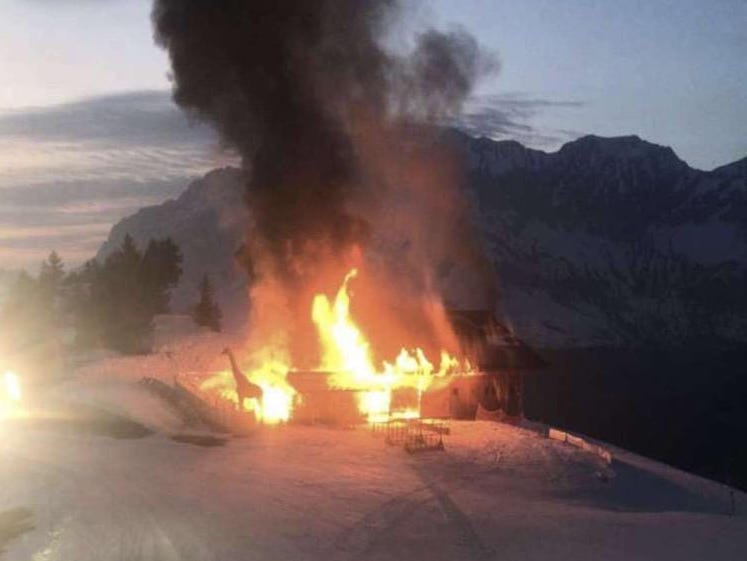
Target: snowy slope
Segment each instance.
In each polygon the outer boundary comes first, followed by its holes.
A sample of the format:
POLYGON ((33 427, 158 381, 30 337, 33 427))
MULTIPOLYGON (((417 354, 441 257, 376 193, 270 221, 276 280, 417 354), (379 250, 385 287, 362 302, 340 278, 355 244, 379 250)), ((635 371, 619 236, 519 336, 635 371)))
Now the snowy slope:
MULTIPOLYGON (((200 447, 168 438, 183 430, 173 412, 135 386, 132 380, 152 372, 168 375, 153 359, 108 359, 91 363, 61 387, 53 388, 32 407, 46 414, 45 420, 5 421, 0 427, 0 514, 15 508, 27 508, 33 527, 0 545, 8 561, 47 560, 91 561, 376 559, 579 560, 683 559, 738 560, 747 549, 747 496, 736 493, 738 516, 728 516, 729 498, 726 488, 621 451, 610 467, 596 456, 525 429, 486 422, 454 422, 445 452, 411 455, 387 445, 365 429, 349 430, 295 426, 263 428, 244 438, 230 438, 223 446, 200 447), (133 430, 134 421, 154 431, 133 430)), ((199 347, 205 350, 218 342, 191 338, 179 347, 186 357, 199 347)))

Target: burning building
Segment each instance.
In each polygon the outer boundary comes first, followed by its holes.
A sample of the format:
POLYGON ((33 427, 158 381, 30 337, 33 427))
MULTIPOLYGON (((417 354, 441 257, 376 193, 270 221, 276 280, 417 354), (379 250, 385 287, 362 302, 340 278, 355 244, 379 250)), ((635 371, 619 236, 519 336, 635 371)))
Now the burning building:
MULTIPOLYGON (((358 271, 351 270, 332 301, 320 293, 314 300, 311 312, 319 331, 319 338, 325 360, 321 367, 313 370, 300 370, 280 364, 265 363, 266 371, 252 372, 249 377, 263 386, 261 397, 242 402, 240 384, 232 384, 225 370, 201 382, 201 390, 216 391, 223 397, 255 413, 257 419, 269 423, 288 421, 350 425, 364 422, 376 423, 425 417, 434 418, 517 420, 522 419, 522 379, 524 374, 544 366, 542 359, 496 320, 492 312, 485 310, 446 310, 446 316, 459 343, 459 356, 473 357, 461 361, 442 350, 437 367, 430 362, 422 349, 401 349, 394 361, 375 365, 369 343, 350 313, 350 285, 358 271)), ((236 359, 229 350, 233 377, 243 376, 236 359)))
MULTIPOLYGON (((482 417, 504 420, 517 420, 523 417, 523 379, 526 374, 545 367, 545 361, 498 320, 490 310, 448 310, 449 319, 466 352, 474 357, 474 376, 454 379, 449 386, 449 417, 471 419, 482 417)), ((423 414, 431 414, 426 410, 423 414)))
MULTIPOLYGON (((225 143, 240 153, 246 178, 246 200, 251 216, 241 260, 250 275, 251 317, 244 346, 236 350, 244 372, 262 391, 261 399, 238 405, 251 408, 266 422, 328 415, 327 410, 344 417, 419 416, 429 396, 443 390, 456 378, 475 377, 475 357, 461 342, 443 303, 453 290, 468 294, 471 303, 490 310, 495 304, 495 280, 473 227, 469 202, 464 196, 462 169, 437 125, 458 114, 476 79, 497 66, 466 32, 426 30, 416 36, 411 49, 398 48, 390 33, 402 11, 397 0, 293 0, 282 2, 271 0, 154 0, 153 17, 156 39, 170 54, 175 100, 187 113, 212 123, 225 143)), ((230 376, 219 376, 203 384, 231 396, 230 376)))

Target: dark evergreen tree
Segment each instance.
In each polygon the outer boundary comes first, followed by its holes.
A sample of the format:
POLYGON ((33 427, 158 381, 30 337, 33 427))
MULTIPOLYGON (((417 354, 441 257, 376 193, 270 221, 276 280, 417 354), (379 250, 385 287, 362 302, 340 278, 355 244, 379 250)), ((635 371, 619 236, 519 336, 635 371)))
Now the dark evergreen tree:
POLYGON ((151 240, 142 258, 141 271, 142 281, 149 307, 154 314, 168 313, 169 309, 169 293, 176 285, 182 273, 181 265, 183 258, 177 245, 169 237, 161 240, 151 240))
POLYGON ((100 282, 101 268, 96 260, 90 260, 78 271, 70 273, 65 280, 65 297, 64 306, 65 310, 71 317, 72 324, 75 330, 75 345, 82 348, 94 347, 104 344, 101 327, 104 323, 104 296, 102 292, 100 282))
POLYGON ((168 311, 169 292, 176 284, 181 274, 182 257, 178 247, 169 239, 151 241, 143 254, 137 247, 132 237, 128 233, 118 249, 111 253, 101 265, 93 261, 88 263, 84 269, 70 279, 71 306, 74 310, 75 324, 78 331, 78 342, 82 345, 93 345, 100 343, 107 347, 127 353, 145 352, 149 349, 154 315, 168 311))
POLYGON ((145 301, 145 291, 142 285, 140 272, 142 255, 136 246, 132 237, 128 233, 120 247, 108 256, 95 279, 92 288, 92 305, 97 305, 102 316, 101 334, 106 346, 125 353, 135 353, 145 351, 149 346, 147 340, 152 330, 152 316, 145 301))
POLYGON ((200 326, 207 327, 216 332, 221 332, 221 325, 222 313, 218 305, 214 299, 214 291, 208 275, 205 274, 200 284, 199 289, 200 299, 193 310, 193 318, 196 324, 200 326))
POLYGON ((43 304, 50 312, 55 319, 57 319, 57 302, 59 298, 65 275, 64 265, 62 260, 56 252, 52 251, 47 259, 42 262, 38 279, 39 297, 43 300, 43 304))

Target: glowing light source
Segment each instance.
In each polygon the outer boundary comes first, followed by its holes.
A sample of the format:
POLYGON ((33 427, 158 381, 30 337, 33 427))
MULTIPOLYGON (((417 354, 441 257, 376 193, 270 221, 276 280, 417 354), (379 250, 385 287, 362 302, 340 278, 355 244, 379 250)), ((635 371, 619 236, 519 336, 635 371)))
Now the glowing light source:
POLYGON ((22 392, 19 378, 13 371, 5 371, 0 379, 0 418, 6 417, 9 418, 21 415, 21 406, 22 392))
POLYGON ((6 371, 3 375, 3 387, 6 400, 15 403, 20 403, 22 396, 21 386, 17 375, 11 371, 6 371))

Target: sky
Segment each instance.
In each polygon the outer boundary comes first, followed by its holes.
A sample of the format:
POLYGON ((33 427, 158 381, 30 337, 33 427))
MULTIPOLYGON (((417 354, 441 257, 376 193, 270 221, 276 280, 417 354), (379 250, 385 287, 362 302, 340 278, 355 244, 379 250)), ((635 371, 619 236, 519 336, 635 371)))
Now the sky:
MULTIPOLYGON (((149 14, 152 0, 0 0, 0 268, 35 268, 50 249, 57 249, 71 265, 92 257, 114 221, 147 204, 155 204, 179 193, 190 181, 211 168, 234 161, 219 146, 210 128, 185 118, 169 100, 168 58, 153 42, 149 14)), ((707 170, 747 156, 747 1, 738 0, 410 0, 399 35, 406 38, 413 30, 434 26, 444 29, 459 26, 472 33, 500 62, 500 72, 481 83, 466 110, 473 115, 493 114, 488 131, 494 138, 513 138, 538 149, 555 150, 568 141, 589 133, 607 136, 635 134, 649 141, 671 147, 692 166, 707 170)))

